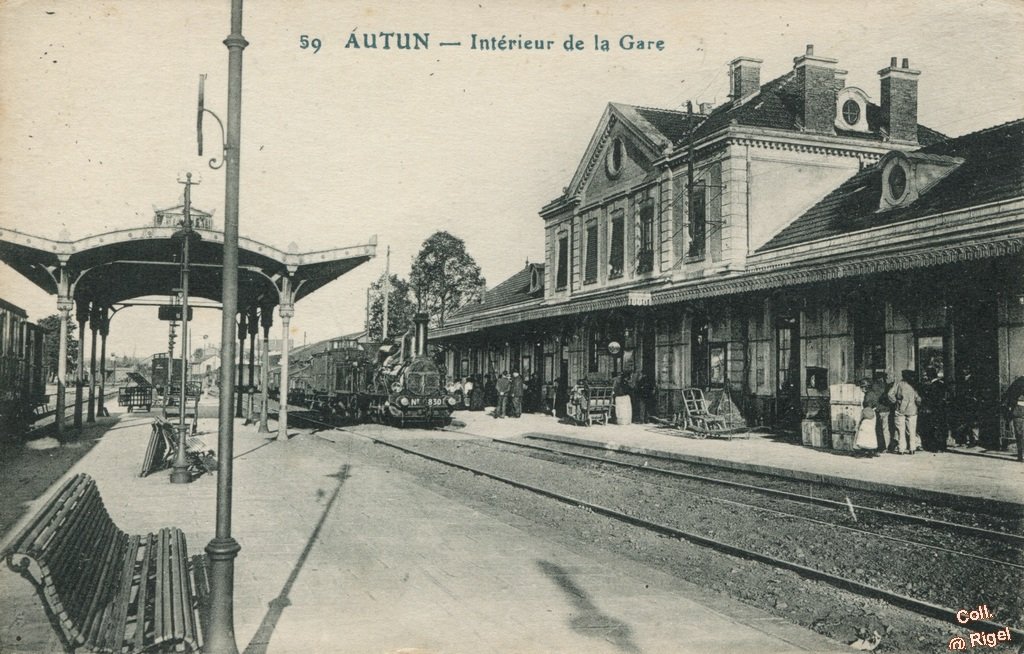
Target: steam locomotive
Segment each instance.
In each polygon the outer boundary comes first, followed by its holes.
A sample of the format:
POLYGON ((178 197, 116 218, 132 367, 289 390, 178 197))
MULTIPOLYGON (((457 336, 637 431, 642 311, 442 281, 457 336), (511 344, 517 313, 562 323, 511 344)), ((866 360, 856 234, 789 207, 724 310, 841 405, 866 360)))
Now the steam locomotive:
POLYGON ((344 339, 334 339, 325 351, 313 355, 306 387, 301 398, 295 397, 296 402, 319 412, 324 416, 359 422, 371 421, 396 425, 447 426, 451 421, 451 414, 458 400, 446 391, 441 367, 427 354, 427 314, 417 313, 414 318, 414 327, 402 337, 398 343, 378 346, 358 343, 344 339))
POLYGON ((12 304, 0 299, 0 439, 24 432, 36 418, 36 408, 47 405, 46 384, 48 371, 44 361, 44 344, 51 337, 44 329, 28 321, 26 311, 12 304))

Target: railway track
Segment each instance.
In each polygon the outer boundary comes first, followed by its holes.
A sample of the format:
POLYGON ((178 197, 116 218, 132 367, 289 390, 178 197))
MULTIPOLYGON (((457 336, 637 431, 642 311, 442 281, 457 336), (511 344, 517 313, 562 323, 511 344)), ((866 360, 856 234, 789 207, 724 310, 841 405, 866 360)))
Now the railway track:
MULTIPOLYGON (((469 462, 457 460, 428 451, 421 447, 410 447, 349 426, 340 427, 326 423, 307 415, 299 415, 299 419, 315 426, 345 431, 406 454, 483 477, 635 526, 663 536, 680 539, 716 551, 765 564, 866 597, 876 598, 919 614, 957 625, 956 613, 961 607, 950 607, 886 587, 861 581, 841 572, 825 570, 822 565, 810 565, 731 542, 630 511, 614 508, 607 503, 575 495, 558 488, 513 476, 469 462)), ((970 559, 978 566, 993 566, 1019 575, 1024 566, 1015 562, 958 551, 906 539, 887 536, 830 521, 816 520, 792 513, 696 493, 687 493, 712 502, 740 506, 746 511, 758 511, 776 517, 802 521, 830 529, 839 529, 863 539, 882 539, 897 546, 970 559)), ((598 464, 608 464, 646 475, 688 479, 701 476, 688 474, 677 477, 674 471, 627 463, 540 446, 484 436, 458 430, 447 430, 485 439, 486 444, 478 444, 513 457, 522 455, 496 449, 494 445, 536 452, 547 456, 598 464)), ((734 489, 738 488, 836 509, 834 501, 790 493, 783 496, 775 489, 717 479, 708 483, 734 489)), ((952 523, 863 506, 860 511, 875 512, 892 520, 902 520, 935 528, 946 528, 952 523)), ((1015 534, 982 529, 971 529, 971 535, 1020 546, 1022 539, 1015 534)), ((997 630, 1007 625, 988 621, 973 622, 971 628, 997 630)), ((1011 626, 1014 639, 1024 639, 1024 630, 1011 626)))

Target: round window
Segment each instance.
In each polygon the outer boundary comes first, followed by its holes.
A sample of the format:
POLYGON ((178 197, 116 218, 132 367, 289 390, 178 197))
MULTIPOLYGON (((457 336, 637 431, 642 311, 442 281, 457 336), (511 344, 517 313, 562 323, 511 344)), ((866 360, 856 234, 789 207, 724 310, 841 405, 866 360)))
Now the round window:
POLYGON ((907 189, 907 177, 906 172, 902 165, 896 164, 890 170, 888 177, 888 183, 891 197, 895 201, 900 200, 904 195, 907 189))
POLYGON ((624 142, 619 138, 615 138, 612 143, 606 158, 606 169, 610 177, 616 177, 621 171, 624 155, 624 142))
POLYGON ((857 124, 860 118, 861 110, 859 103, 852 99, 848 99, 843 105, 842 110, 842 115, 844 120, 848 125, 853 126, 857 124))

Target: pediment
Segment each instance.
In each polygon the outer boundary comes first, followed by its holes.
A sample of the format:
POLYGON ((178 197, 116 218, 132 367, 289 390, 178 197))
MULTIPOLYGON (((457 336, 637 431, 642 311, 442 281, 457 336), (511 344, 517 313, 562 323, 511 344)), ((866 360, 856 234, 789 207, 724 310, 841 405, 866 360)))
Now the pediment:
POLYGON ((587 201, 624 190, 634 186, 648 176, 657 172, 653 162, 662 156, 663 150, 671 144, 627 105, 609 104, 592 138, 567 191, 567 195, 587 201))

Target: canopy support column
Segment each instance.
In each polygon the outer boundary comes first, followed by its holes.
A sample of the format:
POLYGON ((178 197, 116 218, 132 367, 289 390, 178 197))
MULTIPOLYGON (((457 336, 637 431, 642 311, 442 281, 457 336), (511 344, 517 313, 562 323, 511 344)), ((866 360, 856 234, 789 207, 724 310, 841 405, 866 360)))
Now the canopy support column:
POLYGON ((277 441, 288 441, 288 432, 287 408, 289 385, 289 339, 290 321, 294 313, 293 297, 291 287, 291 281, 289 277, 283 277, 281 281, 282 287, 280 292, 281 300, 279 311, 282 321, 282 344, 281 349, 278 428, 277 441))
POLYGON ((239 312, 239 318, 237 334, 239 342, 239 353, 235 418, 243 418, 243 398, 244 368, 245 342, 247 331, 247 317, 245 312, 239 312))
POLYGON ((108 417, 109 413, 105 406, 105 385, 107 373, 106 362, 106 342, 109 331, 109 307, 103 307, 100 312, 100 328, 101 344, 100 367, 100 386, 99 390, 97 415, 100 417, 108 417))
POLYGON ((254 391, 255 355, 256 337, 259 331, 258 314, 258 308, 254 305, 249 309, 248 322, 248 333, 250 342, 249 353, 248 398, 248 407, 246 413, 245 425, 255 424, 256 420, 254 405, 255 396, 254 391))
POLYGON ((93 305, 89 315, 89 326, 91 333, 91 348, 89 374, 89 383, 87 416, 86 421, 89 423, 94 423, 96 418, 96 376, 97 334, 99 327, 99 306, 93 305))
POLYGON ((268 420, 268 393, 270 360, 269 351, 269 334, 273 321, 273 307, 265 304, 260 311, 260 323, 263 329, 263 335, 260 380, 261 394, 258 433, 269 433, 268 420))
POLYGON ((62 265, 58 274, 58 297, 57 304, 60 321, 58 340, 57 385, 57 391, 55 421, 58 439, 63 441, 66 404, 68 333, 70 314, 73 305, 73 301, 70 296, 70 283, 67 269, 62 265))
POLYGON ((75 429, 81 430, 83 423, 83 395, 85 358, 84 354, 85 332, 85 326, 88 319, 88 304, 78 301, 76 308, 76 319, 79 325, 78 338, 78 352, 76 370, 76 382, 75 405, 73 417, 75 429))

